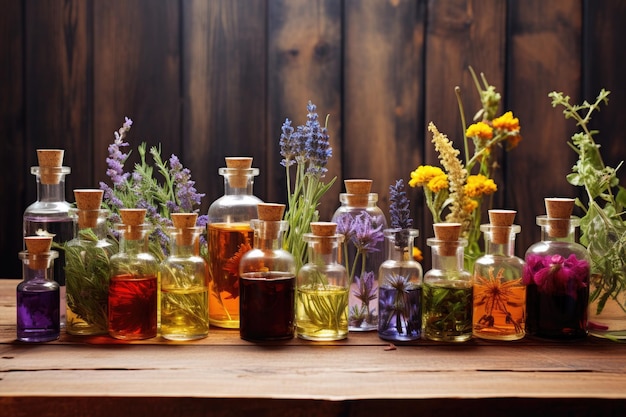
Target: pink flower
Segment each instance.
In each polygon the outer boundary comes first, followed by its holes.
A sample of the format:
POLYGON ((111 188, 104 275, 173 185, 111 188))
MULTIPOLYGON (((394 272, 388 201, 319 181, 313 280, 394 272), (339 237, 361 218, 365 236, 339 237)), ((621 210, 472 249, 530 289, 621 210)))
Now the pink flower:
POLYGON ((530 253, 527 257, 523 275, 523 281, 525 285, 536 285, 541 292, 554 295, 567 295, 576 299, 578 290, 588 286, 590 267, 588 261, 577 259, 575 255, 571 254, 566 258, 560 255, 548 255, 544 256, 530 253))

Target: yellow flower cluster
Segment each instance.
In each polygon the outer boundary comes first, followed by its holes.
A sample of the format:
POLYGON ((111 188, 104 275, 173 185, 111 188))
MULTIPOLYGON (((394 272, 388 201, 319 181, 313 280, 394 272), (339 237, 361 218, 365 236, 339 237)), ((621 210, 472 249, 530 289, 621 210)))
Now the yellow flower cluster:
POLYGON ((497 186, 493 180, 481 174, 476 175, 468 175, 466 183, 464 187, 465 195, 471 198, 478 198, 484 195, 489 195, 495 193, 497 190, 497 186))
POLYGON ((492 127, 488 124, 484 122, 480 121, 469 126, 466 131, 466 136, 468 137, 475 138, 483 140, 489 140, 493 138, 493 131, 492 127))
POLYGON ((410 174, 411 178, 408 183, 412 187, 422 186, 427 188, 431 191, 435 193, 448 188, 448 181, 447 176, 441 168, 428 165, 420 166, 410 174))
POLYGON ((504 130, 508 132, 519 132, 520 128, 519 119, 514 117, 512 111, 508 111, 501 116, 493 119, 492 124, 494 129, 499 129, 504 130))

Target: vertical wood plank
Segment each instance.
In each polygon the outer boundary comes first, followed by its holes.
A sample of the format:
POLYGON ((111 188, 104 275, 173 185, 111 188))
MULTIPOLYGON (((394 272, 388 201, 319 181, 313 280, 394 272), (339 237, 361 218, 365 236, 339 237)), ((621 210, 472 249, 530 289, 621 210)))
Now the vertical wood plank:
MULTIPOLYGON (((424 94, 422 83, 424 41, 425 7, 423 2, 403 1, 374 2, 355 0, 347 0, 346 4, 344 109, 345 115, 344 144, 344 174, 346 178, 371 178, 373 182, 373 191, 379 194, 379 205, 388 218, 388 187, 398 179, 404 179, 406 186, 412 170, 424 160, 422 130, 423 126, 424 94)), ((416 222, 415 227, 421 228, 420 222, 416 222)))
MULTIPOLYGON (((607 165, 616 168, 621 161, 626 161, 626 149, 624 137, 626 130, 626 119, 623 115, 626 103, 626 57, 623 52, 623 45, 626 17, 626 2, 618 0, 612 0, 601 2, 585 0, 585 19, 582 68, 584 77, 583 84, 583 98, 592 102, 602 88, 611 91, 608 107, 602 107, 601 111, 594 114, 591 124, 592 128, 600 131, 594 138, 601 146, 601 151, 604 161, 607 165)), ((626 186, 626 167, 622 167, 618 172, 618 176, 622 179, 622 186, 626 186)))
POLYGON ((181 150, 180 49, 180 17, 179 2, 175 0, 152 1, 148 0, 114 0, 104 2, 94 1, 94 43, 93 47, 94 75, 94 160, 91 167, 96 180, 93 185, 97 186, 99 181, 107 181, 105 160, 108 155, 107 146, 114 141, 113 133, 123 124, 125 115, 134 121, 133 127, 127 139, 133 152, 131 159, 126 164, 126 169, 130 171, 137 156, 136 148, 142 142, 147 142, 148 147, 162 144, 162 155, 165 160, 173 153, 181 157, 181 162, 187 167, 187 162, 180 154, 181 150))
MULTIPOLYGON (((460 86, 466 122, 470 124, 474 115, 481 107, 480 98, 468 68, 470 66, 475 70, 478 76, 484 72, 487 81, 499 91, 504 98, 508 95, 505 89, 506 2, 499 0, 476 1, 466 0, 432 1, 428 1, 428 14, 425 85, 425 120, 426 124, 424 128, 426 164, 440 166, 437 153, 432 142, 432 134, 427 131, 427 124, 433 122, 441 133, 446 134, 460 152, 459 158, 465 163, 467 156, 464 151, 464 126, 462 126, 458 103, 454 90, 455 86, 460 86)), ((508 186, 503 180, 502 171, 496 171, 494 175, 498 190, 494 196, 494 209, 505 206, 503 197, 508 186)), ((432 225, 432 216, 424 204, 424 236, 433 236, 432 225)), ((484 216, 486 208, 486 201, 483 205, 484 216)), ((470 158, 473 150, 470 144, 470 158)), ((502 157, 497 160, 502 164, 502 157)))
POLYGON ((310 99, 316 106, 321 125, 327 116, 330 115, 328 126, 333 155, 328 164, 327 181, 337 176, 337 181, 320 202, 320 219, 329 220, 337 206, 337 199, 342 179, 342 136, 341 82, 342 76, 341 2, 330 0, 271 0, 269 4, 268 39, 268 86, 267 169, 264 175, 267 180, 268 198, 283 203, 287 201, 287 192, 285 182, 285 170, 280 164, 281 160, 279 142, 281 127, 286 118, 290 119, 294 127, 306 123, 307 104, 310 99))
POLYGON ((566 144, 574 129, 570 120, 565 120, 560 110, 553 109, 547 95, 551 91, 562 91, 571 96, 574 102, 578 102, 581 94, 581 47, 582 9, 580 0, 567 0, 556 2, 547 2, 540 0, 514 0, 509 3, 510 29, 509 74, 508 97, 511 109, 519 116, 524 140, 515 151, 515 156, 507 159, 507 199, 518 211, 517 221, 522 227, 522 233, 517 237, 517 252, 523 254, 527 247, 540 239, 540 228, 534 223, 537 215, 545 214, 544 197, 565 197, 575 196, 577 191, 568 184, 565 177, 570 172, 576 156, 566 144))
POLYGON ((254 158, 253 166, 261 169, 261 175, 255 179, 254 194, 265 200, 266 194, 264 181, 268 174, 265 157, 267 150, 266 135, 266 2, 262 0, 219 0, 211 1, 198 0, 183 2, 183 91, 185 103, 185 110, 183 118, 184 152, 200 192, 207 193, 202 206, 205 213, 210 203, 225 193, 223 178, 218 175, 218 168, 225 166, 225 156, 250 156, 254 158))
POLYGON ((0 206, 0 251, 2 262, 0 278, 21 276, 21 263, 16 253, 22 249, 22 233, 21 219, 28 200, 26 193, 27 166, 25 162, 25 155, 27 148, 24 144, 24 98, 22 94, 24 85, 23 72, 23 10, 20 3, 12 0, 0 0, 0 63, 0 90, 2 94, 0 101, 0 135, 3 145, 0 154, 0 164, 3 174, 0 178, 0 197, 3 202, 0 206))

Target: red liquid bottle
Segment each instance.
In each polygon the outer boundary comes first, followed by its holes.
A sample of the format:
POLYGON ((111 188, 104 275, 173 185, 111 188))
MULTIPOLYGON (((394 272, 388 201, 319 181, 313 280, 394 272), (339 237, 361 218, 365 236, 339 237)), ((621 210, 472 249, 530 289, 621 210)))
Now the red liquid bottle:
POLYGON ((252 221, 254 232, 254 248, 244 254, 239 265, 240 281, 240 335, 242 339, 253 341, 280 340, 293 338, 295 330, 295 277, 296 269, 294 257, 282 248, 282 233, 286 230, 287 222, 281 221, 285 206, 281 204, 270 204, 260 203, 258 207, 259 218, 252 221))
POLYGON ((108 331, 113 338, 129 340, 146 339, 157 336, 157 307, 158 283, 157 279, 158 261, 147 251, 146 228, 143 223, 146 213, 146 209, 121 209, 120 213, 122 220, 122 224, 118 226, 120 231, 120 252, 110 258, 111 277, 109 285, 108 308, 108 331))

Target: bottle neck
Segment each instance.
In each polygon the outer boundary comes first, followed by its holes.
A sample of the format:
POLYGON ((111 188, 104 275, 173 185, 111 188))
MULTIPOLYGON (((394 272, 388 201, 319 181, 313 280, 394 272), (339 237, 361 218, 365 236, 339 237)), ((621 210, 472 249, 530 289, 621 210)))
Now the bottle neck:
POLYGON ((464 265, 464 252, 463 247, 458 247, 455 254, 447 254, 450 252, 445 252, 441 251, 439 247, 432 247, 432 269, 445 270, 462 270, 464 265))
POLYGON ((43 184, 40 180, 37 176, 37 201, 42 202, 65 202, 65 182, 64 177, 56 184, 43 184))
POLYGON ((488 238, 485 238, 485 246, 486 250, 485 253, 491 255, 510 256, 514 256, 514 241, 507 243, 501 244, 495 243, 488 238))
POLYGON ((181 257, 186 257, 197 256, 199 252, 199 246, 195 244, 178 244, 172 240, 170 244, 171 255, 181 257))
POLYGON ((253 178, 251 177, 247 180, 246 185, 242 187, 240 186, 236 186, 230 181, 228 176, 224 176, 224 181, 225 195, 253 195, 253 178))
POLYGON ((384 232, 385 237, 386 259, 398 261, 406 261, 412 259, 413 253, 414 240, 418 235, 418 231, 415 229, 386 229, 384 232))
POLYGON ((119 242, 119 249, 120 253, 124 253, 132 255, 140 253, 147 252, 147 240, 143 237, 139 239, 129 239, 121 235, 119 242))

